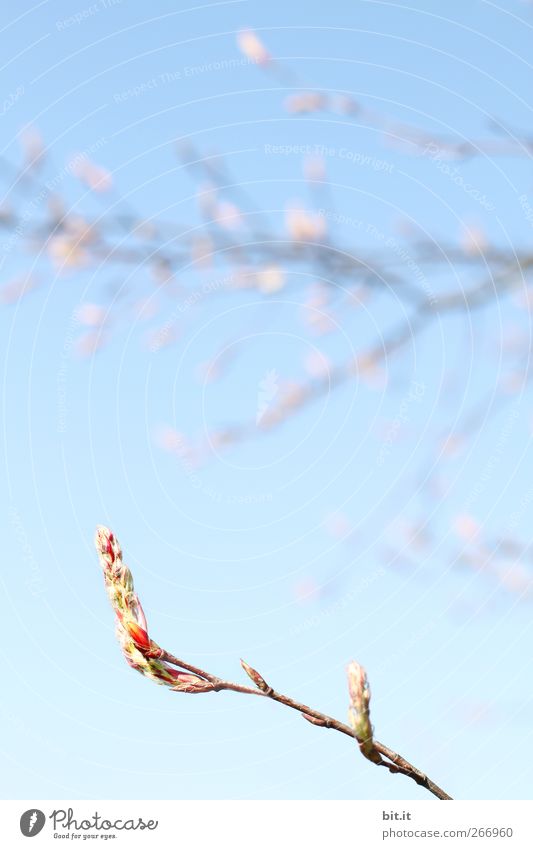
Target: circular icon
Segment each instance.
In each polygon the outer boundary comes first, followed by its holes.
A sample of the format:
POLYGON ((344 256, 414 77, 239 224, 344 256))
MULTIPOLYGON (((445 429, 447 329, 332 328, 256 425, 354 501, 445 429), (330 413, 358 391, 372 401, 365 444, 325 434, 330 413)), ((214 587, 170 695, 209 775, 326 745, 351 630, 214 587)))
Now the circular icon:
POLYGON ((27 837, 32 837, 40 833, 45 824, 46 818, 44 813, 37 809, 29 809, 23 813, 20 819, 20 829, 23 835, 27 837))

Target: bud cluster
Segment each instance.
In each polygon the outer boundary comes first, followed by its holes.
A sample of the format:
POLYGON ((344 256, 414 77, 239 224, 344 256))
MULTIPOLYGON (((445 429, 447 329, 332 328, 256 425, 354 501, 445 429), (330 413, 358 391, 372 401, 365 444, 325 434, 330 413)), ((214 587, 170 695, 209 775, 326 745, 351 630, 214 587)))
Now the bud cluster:
POLYGON ((198 676, 175 668, 160 659, 162 651, 157 644, 150 639, 145 615, 138 597, 134 590, 132 574, 123 561, 121 548, 114 534, 106 527, 98 526, 95 538, 95 544, 104 576, 105 586, 116 616, 116 633, 127 663, 142 674, 159 684, 168 686, 173 690, 190 693, 206 692, 212 689, 212 685, 198 676))

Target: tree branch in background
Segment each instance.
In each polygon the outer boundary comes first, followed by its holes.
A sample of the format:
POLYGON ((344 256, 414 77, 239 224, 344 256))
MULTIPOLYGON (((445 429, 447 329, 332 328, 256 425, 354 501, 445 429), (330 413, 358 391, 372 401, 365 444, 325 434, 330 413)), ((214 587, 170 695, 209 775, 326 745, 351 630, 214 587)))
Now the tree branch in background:
POLYGON ((155 682, 169 687, 174 691, 195 694, 211 692, 229 691, 266 698, 298 711, 310 724, 336 730, 356 740, 364 757, 377 765, 387 768, 390 772, 405 775, 429 791, 440 800, 450 800, 450 796, 423 773, 398 754, 375 739, 370 721, 370 691, 365 670, 353 660, 348 667, 348 679, 350 699, 349 715, 350 726, 274 690, 257 671, 241 660, 242 667, 253 683, 254 687, 229 682, 184 661, 164 650, 150 638, 145 615, 138 597, 134 591, 133 579, 130 571, 123 561, 121 548, 114 534, 107 528, 99 526, 96 533, 95 544, 103 571, 106 589, 116 615, 117 634, 124 656, 129 665, 155 682))

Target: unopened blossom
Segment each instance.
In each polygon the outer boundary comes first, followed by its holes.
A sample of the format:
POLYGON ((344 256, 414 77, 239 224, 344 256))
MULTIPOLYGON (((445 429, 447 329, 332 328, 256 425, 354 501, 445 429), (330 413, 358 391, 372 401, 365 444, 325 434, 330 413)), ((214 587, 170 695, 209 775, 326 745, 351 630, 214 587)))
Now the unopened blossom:
POLYGON ((376 763, 381 762, 381 757, 374 744, 372 726, 370 722, 370 712, 369 708, 371 695, 366 673, 363 667, 355 661, 351 661, 347 669, 350 699, 349 720, 363 756, 376 763))

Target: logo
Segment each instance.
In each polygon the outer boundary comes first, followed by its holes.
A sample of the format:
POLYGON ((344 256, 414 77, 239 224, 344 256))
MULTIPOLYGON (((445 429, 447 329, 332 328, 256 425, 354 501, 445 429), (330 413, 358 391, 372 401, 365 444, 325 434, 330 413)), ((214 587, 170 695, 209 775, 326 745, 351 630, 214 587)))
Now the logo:
POLYGON ((30 809, 23 813, 20 819, 20 829, 23 835, 27 837, 32 837, 40 833, 45 824, 46 818, 44 813, 37 809, 30 809))

